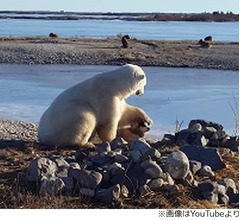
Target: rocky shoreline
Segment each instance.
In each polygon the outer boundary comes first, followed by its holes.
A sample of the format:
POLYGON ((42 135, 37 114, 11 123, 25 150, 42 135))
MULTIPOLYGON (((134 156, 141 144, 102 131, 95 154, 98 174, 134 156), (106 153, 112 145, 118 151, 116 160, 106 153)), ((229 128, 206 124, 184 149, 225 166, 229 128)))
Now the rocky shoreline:
MULTIPOLYGON (((138 198, 157 197, 161 192, 161 197, 169 195, 174 198, 180 196, 187 190, 194 197, 190 199, 194 204, 202 200, 207 201, 215 207, 237 208, 239 204, 238 186, 239 182, 238 161, 239 141, 238 136, 229 136, 221 124, 204 120, 192 120, 186 129, 181 130, 173 134, 165 134, 162 140, 155 141, 140 139, 129 143, 118 137, 110 143, 104 142, 96 145, 96 149, 54 149, 39 145, 37 137, 37 125, 30 123, 0 119, 0 171, 6 172, 6 167, 14 168, 19 170, 28 190, 42 198, 49 196, 55 196, 55 200, 59 195, 70 197, 76 194, 81 198, 85 198, 92 204, 110 205, 131 201, 132 197, 141 196, 138 198), (14 158, 8 156, 14 152, 14 158), (14 147, 18 151, 13 151, 14 147)), ((180 207, 187 208, 186 200, 180 207)), ((5 179, 0 179, 0 183, 5 179)))
POLYGON ((213 46, 208 49, 200 47, 198 43, 199 39, 190 41, 170 41, 150 40, 128 39, 128 48, 122 48, 121 36, 113 38, 61 38, 39 37, 16 37, 0 38, 0 63, 15 64, 66 64, 89 65, 121 65, 127 63, 136 64, 142 66, 184 67, 195 68, 230 70, 238 71, 239 67, 239 57, 238 42, 213 42, 213 46))

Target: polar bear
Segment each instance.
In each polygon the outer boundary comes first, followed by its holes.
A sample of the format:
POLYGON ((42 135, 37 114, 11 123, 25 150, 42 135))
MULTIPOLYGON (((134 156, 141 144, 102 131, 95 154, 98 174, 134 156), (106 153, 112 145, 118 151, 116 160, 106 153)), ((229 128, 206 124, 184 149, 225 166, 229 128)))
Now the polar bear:
POLYGON ((43 114, 39 123, 38 137, 41 144, 52 145, 57 147, 80 146, 89 146, 91 140, 97 134, 102 141, 112 141, 117 135, 118 127, 129 125, 133 122, 142 119, 146 120, 150 123, 152 123, 150 118, 139 108, 129 105, 124 100, 132 94, 141 95, 144 93, 144 87, 147 82, 146 76, 144 72, 138 65, 127 64, 115 70, 99 74, 66 90, 60 94, 43 114))

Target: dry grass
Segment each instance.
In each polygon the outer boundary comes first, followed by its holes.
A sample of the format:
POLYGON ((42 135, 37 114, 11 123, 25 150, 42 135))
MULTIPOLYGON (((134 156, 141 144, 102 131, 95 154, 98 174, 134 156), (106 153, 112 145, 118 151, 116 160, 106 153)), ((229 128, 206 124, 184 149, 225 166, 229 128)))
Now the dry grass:
MULTIPOLYGON (((178 184, 180 188, 180 192, 170 192, 163 190, 154 193, 150 193, 144 196, 136 195, 131 198, 124 198, 119 201, 109 205, 96 204, 92 201, 77 194, 56 196, 49 196, 41 197, 35 193, 36 191, 26 182, 24 177, 26 169, 29 163, 34 157, 38 156, 61 155, 66 156, 71 155, 75 152, 63 150, 58 151, 54 150, 50 151, 42 151, 37 149, 34 145, 30 143, 20 148, 5 147, 0 149, 0 208, 27 209, 37 209, 41 208, 46 209, 74 209, 113 208, 118 209, 122 208, 127 209, 160 208, 200 208, 204 209, 227 208, 210 202, 205 200, 198 200, 192 188, 178 184)), ((215 172, 216 175, 213 180, 217 180, 223 177, 231 178, 237 183, 239 183, 239 168, 238 164, 239 160, 239 156, 238 152, 225 151, 221 151, 224 161, 228 166, 222 170, 220 170, 215 172)), ((197 181, 201 181, 200 177, 197 181)))

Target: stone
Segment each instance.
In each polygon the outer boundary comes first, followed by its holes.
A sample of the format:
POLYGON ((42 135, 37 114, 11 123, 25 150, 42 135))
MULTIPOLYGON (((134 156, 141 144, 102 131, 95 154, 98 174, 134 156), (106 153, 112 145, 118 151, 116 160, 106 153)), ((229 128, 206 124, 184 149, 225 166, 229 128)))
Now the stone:
POLYGON ((205 127, 202 134, 207 138, 209 139, 213 137, 212 136, 216 133, 217 133, 217 129, 216 129, 213 127, 207 127, 209 126, 205 127))
POLYGON ((197 191, 200 197, 200 198, 210 200, 208 201, 212 201, 212 202, 217 204, 218 202, 218 194, 216 190, 215 189, 216 184, 214 183, 206 182, 204 183, 200 183, 198 186, 197 191))
POLYGON ((119 137, 117 137, 113 140, 112 140, 110 144, 113 151, 114 150, 117 148, 125 148, 128 144, 123 138, 118 136, 119 137))
POLYGON ((174 179, 182 179, 186 176, 189 171, 189 161, 186 155, 181 151, 176 151, 174 152, 173 152, 169 155, 165 165, 164 168, 165 171, 169 173, 172 177, 174 179))
POLYGON ((154 179, 162 176, 163 172, 160 166, 154 161, 150 159, 148 160, 146 160, 141 163, 140 166, 144 171, 145 173, 148 177, 149 178, 154 179))
POLYGON ((54 160, 58 167, 69 167, 70 166, 68 162, 65 160, 63 159, 65 158, 55 158, 54 160))
POLYGON ((141 161, 141 157, 142 155, 140 151, 139 151, 133 150, 135 151, 131 151, 129 152, 129 156, 133 161, 135 163, 139 163, 141 161))
POLYGON ((129 192, 128 188, 124 185, 122 185, 121 188, 121 195, 126 198, 129 196, 129 192))
POLYGON ((78 164, 80 163, 75 162, 71 162, 70 165, 71 168, 76 169, 81 169, 80 165, 78 164))
POLYGON ((105 189, 100 189, 96 191, 95 198, 96 201, 99 202, 106 204, 109 204, 115 201, 118 201, 120 197, 121 193, 121 188, 119 184, 118 184, 116 185, 115 185, 109 188, 105 189))
POLYGON ((191 145, 196 139, 198 134, 197 133, 193 133, 188 129, 184 129, 179 132, 175 134, 176 138, 176 145, 180 146, 191 145))
POLYGON ((212 170, 210 166, 206 165, 205 165, 199 170, 198 174, 201 176, 214 177, 215 175, 212 170))
POLYGON ((84 188, 80 188, 79 191, 81 195, 88 197, 94 197, 95 195, 95 190, 94 189, 84 188))
POLYGON ((86 188, 95 189, 101 183, 102 179, 102 174, 96 171, 92 170, 85 170, 71 169, 71 173, 69 173, 69 176, 76 180, 77 184, 79 187, 80 189, 81 187, 86 188))
POLYGON ((49 177, 51 178, 46 178, 41 181, 41 184, 40 188, 39 193, 41 196, 50 195, 57 195, 61 194, 62 190, 64 189, 65 185, 62 179, 61 179, 57 177, 49 177))
POLYGON ((164 176, 162 177, 165 182, 170 185, 174 185, 175 182, 171 176, 168 172, 166 172, 162 175, 164 176))
POLYGON ((234 194, 238 192, 236 186, 235 182, 231 179, 229 178, 224 178, 220 180, 219 179, 218 184, 225 186, 226 190, 226 193, 229 197, 229 195, 234 194))
POLYGON ((102 143, 97 145, 96 147, 96 151, 99 153, 112 151, 111 150, 111 144, 110 146, 109 142, 102 142, 102 143))
POLYGON ((233 193, 235 194, 230 194, 229 197, 229 204, 234 207, 239 208, 239 193, 233 193))
POLYGON ((190 163, 190 168, 191 172, 195 175, 202 167, 202 166, 201 162, 195 160, 191 160, 189 161, 190 163))
POLYGON ((217 148, 210 147, 194 146, 184 146, 180 147, 180 150, 185 153, 189 160, 194 160, 198 161, 202 163, 202 165, 207 165, 209 166, 214 170, 222 169, 226 167, 220 154, 217 148))
POLYGON ((58 167, 58 170, 56 172, 56 176, 59 177, 67 177, 68 175, 68 167, 60 166, 62 167, 58 167))
POLYGON ((192 145, 202 146, 206 146, 208 144, 209 140, 206 139, 204 135, 201 134, 200 133, 192 143, 192 145))
POLYGON ((236 137, 230 137, 224 141, 223 146, 232 150, 233 151, 238 151, 239 147, 239 139, 236 135, 236 137))
POLYGON ((191 124, 191 127, 190 125, 189 130, 193 133, 197 133, 202 131, 202 125, 199 123, 193 123, 195 124, 191 124))
POLYGON ((149 156, 154 160, 156 160, 160 158, 161 157, 161 153, 156 149, 154 148, 149 149, 144 155, 143 155, 141 159, 143 160, 148 158, 149 156))
POLYGON ((96 166, 101 165, 102 165, 110 163, 113 161, 112 157, 111 157, 107 155, 100 155, 98 154, 92 157, 90 157, 90 161, 93 162, 93 165, 98 165, 96 166))
POLYGON ((46 178, 46 179, 57 176, 56 175, 57 167, 56 163, 46 158, 36 158, 31 161, 26 173, 26 177, 27 181, 31 181, 36 182, 40 181, 42 178, 46 178))
POLYGON ((143 196, 144 196, 152 192, 149 186, 145 184, 140 186, 139 186, 138 191, 142 197, 143 196))
POLYGON ((193 125, 199 123, 203 128, 208 127, 212 127, 216 129, 217 131, 219 130, 223 130, 223 126, 220 124, 213 122, 205 120, 197 119, 193 119, 195 120, 191 120, 189 123, 188 128, 195 126, 193 125))
POLYGON ((133 151, 138 151, 142 154, 144 154, 151 149, 151 147, 145 140, 141 139, 133 141, 130 147, 130 150, 133 151))
POLYGON ((151 190, 156 191, 157 191, 162 188, 162 187, 164 184, 164 180, 161 178, 155 178, 157 179, 153 179, 148 183, 148 187, 149 186, 151 190))
POLYGON ((114 158, 114 162, 121 163, 125 163, 130 160, 129 159, 127 156, 121 154, 117 154, 114 158))

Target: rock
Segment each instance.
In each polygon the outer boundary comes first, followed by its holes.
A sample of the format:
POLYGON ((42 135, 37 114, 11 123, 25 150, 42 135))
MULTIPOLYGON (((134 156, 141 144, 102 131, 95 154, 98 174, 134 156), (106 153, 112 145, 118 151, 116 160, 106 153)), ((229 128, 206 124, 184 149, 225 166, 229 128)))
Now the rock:
POLYGON ((81 169, 80 165, 76 162, 71 162, 70 165, 71 168, 76 169, 81 169))
POLYGON ((60 166, 62 167, 58 167, 58 170, 56 172, 56 176, 59 177, 67 177, 68 175, 68 167, 60 166))
POLYGON ((219 130, 223 130, 223 126, 220 124, 213 122, 205 120, 198 119, 196 120, 191 120, 188 126, 188 128, 190 128, 194 126, 194 124, 198 124, 197 123, 201 124, 201 125, 203 128, 208 127, 212 127, 216 129, 217 131, 219 130))
POLYGON ((94 156, 89 158, 92 163, 93 161, 93 165, 97 165, 95 166, 107 164, 112 162, 113 161, 112 157, 111 157, 107 155, 100 155, 98 154, 94 156))
POLYGON ((79 191, 81 195, 88 197, 94 197, 95 195, 95 190, 94 189, 84 188, 80 188, 79 191))
POLYGON ((237 193, 237 190, 235 182, 231 179, 229 178, 224 178, 220 180, 219 179, 218 184, 225 186, 226 190, 226 193, 229 197, 232 193, 233 194, 237 193))
POLYGON ((192 133, 189 129, 186 129, 182 130, 175 135, 176 137, 176 144, 179 146, 191 145, 196 139, 198 135, 198 133, 192 133))
POLYGON ((217 204, 218 202, 218 194, 216 190, 215 189, 215 185, 216 184, 207 182, 205 183, 200 183, 198 186, 197 191, 200 197, 200 198, 210 200, 208 201, 212 201, 212 202, 217 204))
POLYGON ((148 183, 148 187, 149 186, 151 190, 156 191, 157 191, 162 188, 162 187, 164 184, 164 180, 161 178, 155 178, 157 179, 153 179, 148 183))
POLYGON ((99 143, 96 147, 96 151, 99 153, 112 151, 111 150, 111 146, 108 142, 104 142, 100 144, 99 143))
POLYGON ((121 154, 117 154, 114 158, 114 162, 120 163, 124 163, 130 160, 129 159, 127 156, 121 154))
POLYGON ((27 181, 32 181, 37 182, 44 178, 49 179, 47 178, 55 177, 56 175, 57 167, 56 163, 46 158, 37 158, 31 161, 26 173, 26 177, 27 181))
POLYGON ((46 179, 48 178, 42 180, 40 188, 39 193, 41 196, 50 195, 59 195, 62 191, 64 189, 65 185, 62 179, 61 179, 57 177, 49 177, 51 178, 46 179))
POLYGON ((154 160, 156 160, 160 158, 161 157, 161 153, 156 149, 154 148, 149 149, 144 155, 143 155, 141 159, 144 160, 145 159, 146 160, 149 156, 154 160))
POLYGON ((129 157, 132 158, 133 162, 135 163, 139 163, 141 161, 141 157, 142 155, 140 151, 137 151, 133 150, 135 151, 130 151, 129 153, 129 157))
POLYGON ((212 136, 216 133, 217 133, 217 129, 216 129, 213 127, 207 127, 209 126, 205 127, 202 134, 207 138, 209 139, 213 137, 212 136))
POLYGON ((219 152, 217 148, 208 147, 196 146, 182 146, 184 147, 180 147, 180 150, 185 153, 189 160, 194 160, 198 161, 202 163, 202 165, 207 165, 211 167, 213 169, 211 170, 216 170, 221 169, 225 167, 225 165, 219 152))
POLYGON ((197 133, 202 131, 202 125, 199 123, 194 123, 190 125, 189 130, 193 133, 197 133))
POLYGON ((238 205, 239 207, 239 193, 233 193, 235 194, 230 194, 229 197, 229 204, 234 207, 239 208, 238 205))
POLYGON ((229 137, 229 139, 226 139, 223 144, 223 146, 232 150, 233 151, 238 151, 239 147, 239 139, 236 135, 236 137, 229 137))
POLYGON ((129 196, 129 192, 128 188, 124 185, 122 185, 121 188, 121 195, 126 198, 129 196))
POLYGON ((58 167, 69 167, 70 166, 68 162, 65 160, 64 159, 64 158, 57 157, 59 158, 55 158, 54 160, 58 167))
POLYGON ((156 162, 151 160, 150 158, 149 160, 147 160, 143 161, 140 165, 140 166, 144 171, 146 175, 147 173, 148 178, 154 179, 162 176, 163 172, 161 168, 156 162))
POLYGON ((73 179, 77 181, 77 185, 81 188, 87 188, 94 189, 100 184, 102 180, 102 176, 101 173, 97 172, 93 170, 85 170, 71 169, 71 173, 70 171, 69 176, 73 178, 73 179))
POLYGON ((164 184, 164 189, 168 191, 172 194, 174 194, 179 193, 180 189, 177 185, 172 185, 166 184, 165 186, 164 184))
POLYGON ((142 197, 143 196, 144 196, 152 192, 149 186, 145 184, 140 186, 139 186, 138 191, 142 197))
POLYGON ((142 139, 137 140, 133 141, 130 147, 130 150, 133 151, 138 151, 142 154, 144 154, 151 149, 151 147, 147 142, 142 139))
POLYGON ((202 146, 206 146, 208 144, 209 140, 206 139, 204 135, 201 134, 200 133, 192 143, 192 145, 202 146))
POLYGON ((112 150, 115 150, 117 148, 124 148, 129 144, 121 137, 116 137, 115 139, 111 141, 110 145, 111 145, 112 150))
POLYGON ((121 188, 119 184, 115 185, 109 188, 105 189, 101 189, 97 190, 96 194, 95 195, 95 200, 102 203, 107 204, 111 203, 115 201, 118 201, 120 197, 121 192, 121 188))
POLYGON ((205 165, 200 169, 198 174, 201 176, 214 177, 215 175, 212 170, 210 166, 206 165, 205 165))
POLYGON ((67 176, 68 177, 61 177, 61 178, 63 181, 65 185, 63 191, 64 192, 68 192, 68 193, 72 191, 70 190, 72 190, 74 186, 73 179, 72 178, 67 176))
POLYGON ((164 176, 162 177, 165 182, 170 185, 174 185, 175 182, 171 176, 168 172, 166 172, 162 175, 164 176))
POLYGON ((190 168, 191 172, 195 175, 202 167, 201 162, 194 160, 192 160, 188 161, 190 162, 190 168))
POLYGON ((176 152, 172 152, 168 157, 168 158, 164 167, 164 170, 169 173, 172 177, 174 179, 182 179, 186 176, 189 171, 189 161, 187 157, 183 152, 179 151, 174 151, 176 152))

